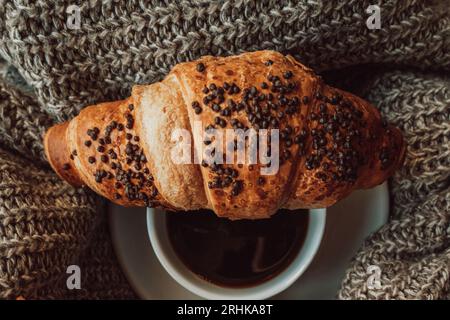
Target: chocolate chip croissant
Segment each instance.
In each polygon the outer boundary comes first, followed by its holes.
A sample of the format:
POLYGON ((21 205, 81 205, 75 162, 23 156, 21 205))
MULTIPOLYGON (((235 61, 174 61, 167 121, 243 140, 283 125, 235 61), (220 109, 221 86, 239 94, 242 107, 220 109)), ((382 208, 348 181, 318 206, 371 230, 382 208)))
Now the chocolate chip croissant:
MULTIPOLYGON (((219 216, 234 219, 256 219, 269 217, 280 208, 290 209, 328 207, 343 198, 356 189, 373 187, 383 182, 400 166, 404 158, 405 148, 400 130, 383 122, 378 110, 367 102, 347 92, 325 85, 320 78, 293 58, 273 51, 259 51, 224 58, 207 56, 195 61, 176 65, 163 81, 149 85, 134 86, 131 96, 125 100, 103 103, 85 108, 72 120, 52 127, 46 133, 44 140, 46 155, 51 165, 58 175, 74 186, 86 185, 99 194, 118 204, 126 206, 156 206, 174 210, 212 209, 219 216), (195 127, 203 130, 224 129, 278 133, 276 152, 267 147, 266 155, 273 153, 278 164, 277 170, 267 174, 262 169, 272 163, 233 163, 199 160, 198 154, 212 141, 193 133, 192 153, 197 155, 196 161, 180 163, 174 160, 174 149, 182 139, 174 138, 174 131, 193 132, 195 127)), ((247 137, 244 146, 249 145, 247 137)))

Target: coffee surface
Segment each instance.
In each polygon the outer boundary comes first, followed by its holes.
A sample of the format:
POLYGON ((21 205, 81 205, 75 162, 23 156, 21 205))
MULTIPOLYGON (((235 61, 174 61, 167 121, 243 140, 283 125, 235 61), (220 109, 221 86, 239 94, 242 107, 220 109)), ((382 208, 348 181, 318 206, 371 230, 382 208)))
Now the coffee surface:
POLYGON ((305 239, 309 218, 307 210, 279 210, 275 215, 268 219, 258 220, 243 220, 233 221, 223 218, 219 218, 210 210, 200 210, 191 212, 171 212, 167 214, 167 226, 170 240, 175 252, 183 263, 193 272, 206 280, 221 286, 230 287, 244 287, 256 285, 268 280, 280 273, 293 261, 299 252, 305 239))

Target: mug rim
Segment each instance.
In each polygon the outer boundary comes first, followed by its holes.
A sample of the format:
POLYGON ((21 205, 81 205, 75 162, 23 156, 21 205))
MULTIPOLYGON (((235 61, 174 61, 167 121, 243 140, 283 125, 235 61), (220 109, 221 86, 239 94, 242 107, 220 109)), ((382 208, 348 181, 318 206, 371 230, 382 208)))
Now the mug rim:
POLYGON ((234 288, 221 286, 210 282, 202 278, 190 270, 178 256, 173 248, 167 235, 166 218, 166 210, 150 208, 147 208, 146 218, 148 235, 155 254, 163 267, 175 281, 189 291, 203 298, 208 299, 226 300, 230 299, 251 300, 267 299, 285 290, 291 285, 306 271, 319 249, 324 233, 326 222, 326 208, 314 209, 307 209, 309 217, 307 232, 305 239, 302 246, 296 256, 289 264, 286 268, 270 279, 261 283, 253 286, 234 288))

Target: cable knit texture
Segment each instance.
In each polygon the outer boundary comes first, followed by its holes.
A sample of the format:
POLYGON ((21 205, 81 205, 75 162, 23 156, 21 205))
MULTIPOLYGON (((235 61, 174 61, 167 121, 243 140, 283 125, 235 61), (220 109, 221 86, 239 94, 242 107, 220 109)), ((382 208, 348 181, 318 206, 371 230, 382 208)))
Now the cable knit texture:
POLYGON ((392 211, 390 221, 380 230, 368 238, 350 265, 337 297, 343 299, 448 298, 450 281, 450 81, 450 25, 448 5, 443 1, 409 0, 381 1, 381 30, 369 30, 366 25, 366 8, 374 1, 348 1, 220 0, 140 1, 132 0, 102 1, 0 0, 0 72, 0 254, 0 298, 14 298, 21 295, 27 298, 131 298, 135 297, 119 268, 112 249, 102 202, 89 191, 74 189, 59 179, 46 165, 40 136, 50 124, 73 117, 86 105, 127 97, 133 84, 159 81, 175 64, 205 55, 227 55, 268 48, 289 54, 321 73, 331 82, 364 97, 379 107, 386 118, 403 130, 408 146, 405 166, 391 180, 392 211), (84 277, 82 290, 66 290, 66 267, 71 264, 80 264, 84 277), (371 264, 381 268, 381 289, 370 288, 367 269, 371 264), (67 10, 72 4, 80 7, 80 29, 69 29, 67 22, 71 15, 67 10))

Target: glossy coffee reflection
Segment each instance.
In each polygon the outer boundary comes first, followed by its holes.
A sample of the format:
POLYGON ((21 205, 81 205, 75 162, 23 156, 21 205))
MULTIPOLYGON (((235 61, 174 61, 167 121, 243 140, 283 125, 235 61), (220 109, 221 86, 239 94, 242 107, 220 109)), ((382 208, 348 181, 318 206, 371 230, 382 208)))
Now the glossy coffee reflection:
POLYGON ((309 215, 307 210, 281 210, 269 219, 257 220, 245 220, 233 221, 217 217, 212 211, 204 210, 189 212, 171 212, 167 214, 167 228, 172 247, 182 262, 193 272, 204 279, 221 286, 230 287, 245 287, 257 285, 274 277, 284 270, 297 256, 304 242, 308 226, 309 215))

